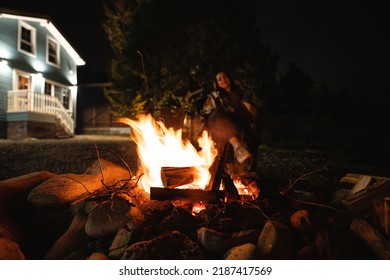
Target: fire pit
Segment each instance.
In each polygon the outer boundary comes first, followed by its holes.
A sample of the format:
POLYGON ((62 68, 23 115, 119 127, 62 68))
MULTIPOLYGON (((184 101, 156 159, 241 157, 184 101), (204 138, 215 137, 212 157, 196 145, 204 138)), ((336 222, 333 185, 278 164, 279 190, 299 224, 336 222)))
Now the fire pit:
POLYGON ((119 120, 129 125, 132 129, 131 137, 137 145, 137 151, 140 159, 139 166, 138 175, 141 176, 140 183, 146 191, 150 193, 151 200, 167 200, 178 199, 211 201, 215 201, 229 199, 240 199, 240 195, 257 198, 258 193, 257 188, 247 189, 245 185, 238 179, 235 183, 225 171, 225 159, 227 151, 227 146, 218 145, 216 146, 205 130, 198 140, 199 151, 194 147, 190 141, 183 139, 181 130, 175 130, 172 128, 167 128, 163 122, 155 121, 151 115, 141 115, 137 121, 125 118, 119 120), (240 192, 238 190, 237 186, 239 186, 240 192))
MULTIPOLYGON (((149 116, 144 116, 139 121, 125 120, 131 125, 132 131, 131 136, 137 145, 139 163, 136 172, 118 165, 100 158, 99 150, 96 146, 98 157, 95 163, 82 174, 42 174, 31 174, 27 185, 23 182, 17 183, 23 186, 23 197, 17 197, 28 211, 23 212, 22 207, 15 209, 11 203, 4 213, 24 212, 23 218, 28 221, 23 232, 13 232, 18 220, 13 220, 3 228, 12 228, 11 233, 4 236, 17 244, 15 257, 33 259, 80 259, 97 257, 93 253, 98 252, 110 259, 175 258, 199 259, 219 257, 233 246, 249 242, 255 243, 263 223, 262 212, 256 207, 241 203, 240 198, 257 197, 258 189, 254 187, 241 190, 252 184, 241 184, 245 187, 237 188, 235 183, 225 171, 224 160, 226 149, 222 147, 217 149, 205 131, 198 140, 199 149, 195 148, 190 142, 182 139, 181 132, 166 127, 149 116), (170 243, 169 253, 164 249, 170 243), (211 240, 217 240, 215 244, 209 244, 211 240), (222 234, 215 230, 228 231, 222 234)), ((17 178, 5 184, 13 185, 24 178, 17 178)))

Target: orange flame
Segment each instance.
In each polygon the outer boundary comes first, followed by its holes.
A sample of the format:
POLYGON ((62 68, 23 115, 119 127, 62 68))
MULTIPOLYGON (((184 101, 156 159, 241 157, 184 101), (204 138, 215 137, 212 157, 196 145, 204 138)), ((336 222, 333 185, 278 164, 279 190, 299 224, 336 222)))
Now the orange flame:
POLYGON ((161 174, 161 167, 185 167, 192 166, 196 168, 198 173, 197 178, 194 178, 194 182, 188 187, 200 189, 204 189, 210 178, 210 174, 209 169, 217 153, 213 142, 209 137, 206 131, 204 131, 198 141, 201 150, 197 151, 190 141, 184 141, 182 138, 182 130, 175 130, 172 128, 166 128, 162 122, 155 121, 151 115, 139 115, 137 121, 131 119, 123 118, 118 121, 128 124, 132 129, 131 137, 137 145, 137 150, 140 161, 140 167, 139 174, 144 173, 141 177, 140 183, 147 192, 150 192, 150 187, 162 187, 161 174))

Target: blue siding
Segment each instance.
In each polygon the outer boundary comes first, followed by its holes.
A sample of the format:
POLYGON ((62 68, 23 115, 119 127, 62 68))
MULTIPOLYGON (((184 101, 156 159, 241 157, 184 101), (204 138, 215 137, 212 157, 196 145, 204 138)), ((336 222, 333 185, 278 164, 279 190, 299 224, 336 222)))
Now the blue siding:
POLYGON ((17 112, 13 113, 9 113, 7 116, 7 121, 27 121, 46 122, 51 123, 55 122, 55 117, 50 115, 43 114, 32 112, 17 112))
POLYGON ((12 88, 12 69, 7 65, 0 65, 0 73, 1 71, 0 80, 0 121, 4 121, 5 119, 5 115, 7 108, 7 101, 8 103, 7 97, 7 93, 10 88, 12 88))
POLYGON ((16 19, 0 18, 0 32, 1 36, 0 43, 0 56, 9 59, 10 64, 13 68, 31 73, 35 73, 38 71, 42 71, 44 77, 58 83, 69 85, 73 83, 77 83, 77 66, 73 60, 62 46, 60 48, 60 66, 59 68, 50 64, 46 63, 47 47, 47 37, 48 35, 52 36, 45 27, 40 26, 40 23, 24 21, 36 29, 37 39, 36 43, 37 47, 36 58, 27 55, 18 51, 18 20, 16 19))
MULTIPOLYGON (((0 57, 10 59, 14 57, 15 53, 14 49, 16 45, 14 35, 17 30, 17 25, 15 25, 15 20, 10 19, 0 18, 0 32, 1 36, 0 41, 0 57)), ((5 121, 6 115, 5 115, 7 108, 7 91, 12 88, 12 69, 9 64, 7 65, 0 65, 0 121, 5 121)))
POLYGON ((0 43, 0 56, 9 58, 13 58, 17 49, 17 33, 18 21, 14 19, 2 18, 0 18, 0 32, 1 36, 0 43))
MULTIPOLYGON (((8 65, 0 65, 0 122, 12 120, 51 120, 48 116, 34 115, 25 113, 13 114, 7 114, 7 92, 13 88, 13 82, 14 70, 22 71, 31 74, 35 74, 39 71, 45 79, 61 85, 68 86, 77 84, 77 67, 76 63, 68 53, 63 46, 60 46, 60 65, 57 67, 46 62, 47 50, 47 39, 49 35, 53 40, 57 40, 48 30, 45 26, 41 26, 40 23, 33 21, 22 21, 33 27, 36 31, 36 52, 35 57, 29 55, 18 51, 19 19, 0 17, 0 57, 8 59, 8 65)), ((36 84, 33 90, 39 92, 43 91, 40 84, 36 84)), ((75 96, 71 96, 69 103, 76 104, 75 96)), ((74 106, 74 115, 76 109, 74 106)))

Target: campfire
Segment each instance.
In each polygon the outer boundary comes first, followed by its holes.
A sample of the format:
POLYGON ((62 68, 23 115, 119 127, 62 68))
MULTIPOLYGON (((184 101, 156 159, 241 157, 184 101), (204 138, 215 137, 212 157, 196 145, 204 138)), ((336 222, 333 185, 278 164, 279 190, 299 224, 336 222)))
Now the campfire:
MULTIPOLYGON (((122 166, 106 160, 97 151, 97 160, 82 174, 56 174, 45 170, 23 175, 0 182, 0 259, 120 259, 124 260, 145 259, 336 259, 367 258, 390 259, 390 245, 388 241, 388 203, 381 208, 380 201, 372 207, 363 209, 372 215, 379 213, 377 222, 385 225, 386 231, 384 236, 368 218, 346 215, 340 200, 336 205, 321 203, 315 194, 292 190, 293 184, 288 185, 288 191, 280 191, 280 186, 262 178, 231 176, 225 170, 226 147, 216 147, 205 131, 199 139, 197 148, 182 137, 180 130, 176 131, 148 116, 143 116, 136 120, 122 119, 131 126, 131 136, 137 147, 139 166, 133 172, 122 158, 122 166)), ((389 194, 390 180, 379 179, 374 185, 381 196, 389 194)), ((352 178, 359 189, 364 181, 360 176, 352 178)), ((360 201, 354 196, 353 205, 358 206, 360 201)))
POLYGON ((204 189, 210 179, 210 174, 209 169, 217 153, 213 142, 209 137, 205 130, 202 135, 198 140, 200 150, 198 151, 189 141, 182 138, 182 131, 171 128, 166 128, 163 122, 159 122, 154 120, 151 115, 140 115, 138 121, 127 119, 121 119, 121 121, 128 124, 132 129, 131 137, 137 145, 137 149, 140 160, 139 174, 143 174, 140 182, 146 191, 150 193, 150 187, 181 187, 197 189, 204 189), (169 178, 173 176, 176 178, 169 178))
MULTIPOLYGON (((140 162, 137 176, 140 176, 140 185, 144 188, 146 192, 150 193, 152 198, 161 200, 178 198, 180 197, 188 199, 199 200, 203 199, 208 200, 223 198, 223 194, 217 192, 225 187, 220 174, 224 163, 218 155, 218 151, 213 141, 209 136, 207 131, 203 131, 197 142, 199 149, 196 149, 192 143, 187 139, 183 139, 181 129, 175 130, 172 128, 167 128, 162 121, 155 121, 151 115, 140 115, 137 121, 132 119, 124 118, 120 119, 121 122, 128 124, 131 128, 131 138, 137 145, 137 150, 140 162), (199 192, 199 190, 214 191, 207 193, 199 192), (198 190, 198 192, 194 191, 184 191, 187 190, 198 190), (159 188, 165 188, 165 190, 157 189, 159 188), (214 164, 214 168, 210 167, 214 164), (218 181, 213 182, 217 178, 218 181)), ((238 194, 244 197, 252 197, 256 198, 259 190, 247 188, 238 177, 233 182, 238 194)))

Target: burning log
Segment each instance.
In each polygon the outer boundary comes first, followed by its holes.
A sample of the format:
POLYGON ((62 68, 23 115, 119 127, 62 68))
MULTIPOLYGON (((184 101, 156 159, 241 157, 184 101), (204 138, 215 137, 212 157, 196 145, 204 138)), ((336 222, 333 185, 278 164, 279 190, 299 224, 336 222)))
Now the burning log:
POLYGON ((223 201, 225 196, 225 192, 217 190, 206 191, 198 189, 171 189, 155 187, 150 187, 150 200, 178 200, 199 201, 214 202, 223 201))
POLYGON ((162 167, 161 170, 161 179, 164 187, 167 188, 173 188, 193 183, 198 173, 197 169, 194 167, 162 167))
MULTIPOLYGON (((219 189, 223 174, 225 173, 224 166, 225 159, 229 148, 229 143, 226 143, 223 149, 219 148, 219 151, 213 162, 212 166, 210 168, 211 177, 207 186, 206 185, 206 190, 217 190, 219 189)), ((221 144, 218 145, 221 146, 221 144)))

